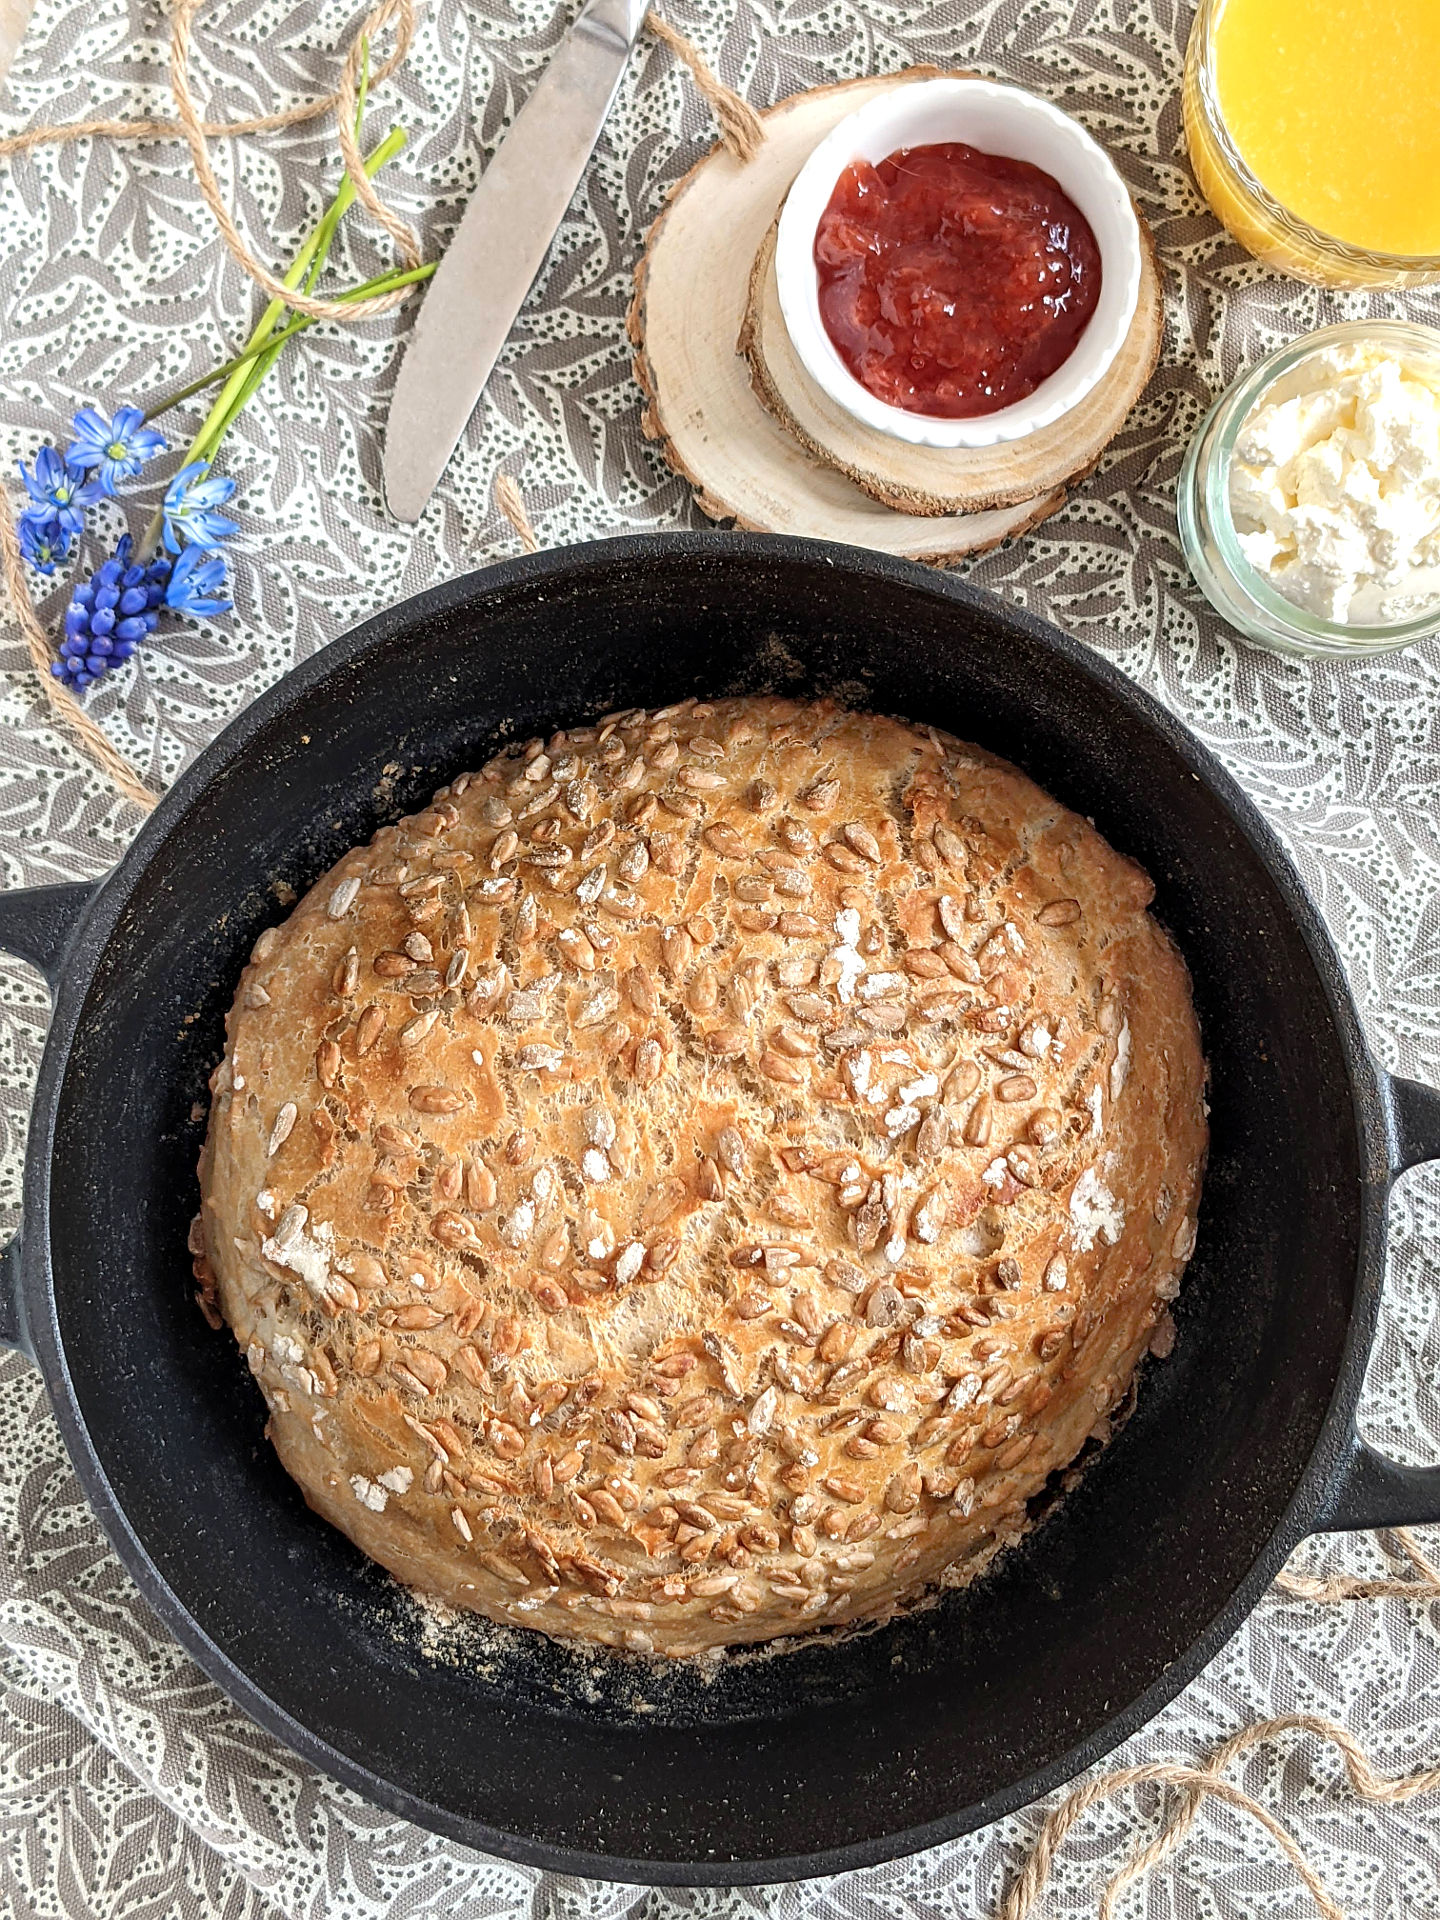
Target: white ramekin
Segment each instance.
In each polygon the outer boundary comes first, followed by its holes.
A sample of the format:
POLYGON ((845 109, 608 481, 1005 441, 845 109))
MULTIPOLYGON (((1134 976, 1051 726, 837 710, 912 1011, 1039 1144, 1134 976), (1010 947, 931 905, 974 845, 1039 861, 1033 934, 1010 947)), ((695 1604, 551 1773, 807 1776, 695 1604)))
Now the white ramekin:
POLYGON ((908 443, 938 448, 978 448, 1018 439, 1059 419, 1097 384, 1116 357, 1136 312, 1142 261, 1139 223, 1128 192, 1108 156, 1079 124, 1048 101, 1015 87, 969 78, 939 78, 895 87, 842 120, 814 150, 791 186, 779 223, 776 260, 779 301, 791 341, 808 374, 833 401, 865 425, 908 443), (814 244, 818 224, 842 172, 857 159, 876 163, 900 148, 961 141, 979 150, 1029 162, 1054 177, 1090 223, 1101 255, 1102 285, 1096 308, 1069 358, 1025 399, 986 415, 953 420, 899 409, 876 398, 848 371, 821 320, 814 244))

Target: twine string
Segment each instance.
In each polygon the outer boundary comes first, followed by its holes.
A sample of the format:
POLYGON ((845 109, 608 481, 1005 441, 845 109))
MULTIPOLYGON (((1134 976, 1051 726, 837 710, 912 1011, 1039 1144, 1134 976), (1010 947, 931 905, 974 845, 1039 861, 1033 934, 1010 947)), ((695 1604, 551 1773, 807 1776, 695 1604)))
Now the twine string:
MULTIPOLYGON (((1230 1762, 1253 1747, 1299 1731, 1328 1742, 1339 1752, 1354 1792, 1371 1803, 1397 1804, 1440 1790, 1440 1767, 1393 1778, 1379 1773, 1349 1730, 1321 1716, 1297 1712, 1265 1719, 1236 1731, 1198 1768, 1165 1761, 1110 1771, 1076 1788, 1044 1817, 1026 1863, 998 1910, 997 1920, 1028 1920, 1037 1910, 1065 1837, 1091 1807, 1134 1786, 1148 1784, 1179 1790, 1179 1797, 1155 1837, 1123 1863, 1103 1890, 1096 1920, 1114 1920, 1123 1890, 1161 1864, 1189 1833, 1207 1798, 1219 1799, 1256 1819, 1272 1836, 1301 1877, 1324 1920, 1343 1920, 1343 1915, 1293 1838, 1255 1798, 1222 1777, 1230 1762)), ((1408 1530, 1394 1529, 1394 1542, 1420 1578, 1369 1579, 1346 1575, 1319 1577, 1281 1573, 1275 1585, 1306 1600, 1330 1603, 1380 1597, 1400 1597, 1425 1604, 1440 1600, 1440 1572, 1408 1530)))
POLYGON ((1275 1584, 1295 1597, 1327 1603, 1378 1598, 1396 1598, 1424 1602, 1440 1600, 1440 1569, 1424 1553, 1408 1529, 1394 1529, 1394 1535, 1404 1557, 1413 1565, 1421 1578, 1413 1580, 1390 1577, 1357 1576, 1345 1574, 1321 1576, 1280 1572, 1275 1584))
MULTIPOLYGON (((1339 1752, 1354 1790, 1365 1800, 1385 1804, 1398 1804, 1440 1789, 1440 1767, 1398 1777, 1380 1775, 1351 1733, 1337 1723, 1313 1714, 1297 1712, 1274 1717, 1242 1728, 1221 1745, 1198 1772, 1210 1781, 1220 1776, 1233 1760, 1254 1746, 1301 1731, 1331 1743, 1339 1752)), ((1190 1785, 1168 1822, 1150 1843, 1125 1862, 1104 1890, 1097 1920, 1113 1920, 1118 1900, 1125 1887, 1160 1864, 1187 1835, 1201 1809, 1209 1788, 1198 1783, 1190 1785)))
MULTIPOLYGON (((183 137, 179 119, 153 118, 134 120, 96 118, 77 122, 43 125, 0 139, 0 158, 13 157, 42 147, 87 139, 152 142, 183 137)), ((316 99, 266 115, 226 122, 201 121, 201 132, 208 138, 233 138, 284 130, 335 111, 342 103, 339 89, 316 99)), ((380 84, 398 69, 408 50, 408 38, 398 43, 371 75, 372 86, 380 84)))
POLYGON ((397 62, 409 50, 415 30, 414 0, 379 0, 363 30, 351 39, 337 87, 336 124, 340 152, 356 197, 394 242, 404 268, 419 267, 422 257, 418 233, 381 198, 364 164, 357 133, 359 83, 371 38, 395 21, 397 62))
POLYGON ((1151 1762, 1114 1770, 1078 1787, 1046 1816, 1025 1866, 1001 1904, 996 1920, 1025 1920, 1034 1912, 1053 1870, 1056 1855, 1071 1830, 1091 1807, 1132 1787, 1150 1783, 1166 1787, 1182 1787, 1220 1800, 1253 1817, 1268 1833, 1297 1872, 1325 1920, 1344 1920, 1344 1916, 1299 1846, 1277 1819, 1257 1800, 1207 1769, 1166 1762, 1151 1762))
POLYGON ((741 164, 751 161, 759 151, 765 137, 763 123, 758 113, 743 97, 720 80, 694 43, 652 9, 647 12, 646 27, 688 70, 697 89, 713 111, 724 145, 741 164))
MULTIPOLYGON (((222 194, 210 158, 206 136, 190 85, 189 66, 194 20, 204 0, 175 0, 171 25, 169 77, 181 133, 186 142, 201 193, 232 258, 267 297, 310 317, 350 325, 390 312, 411 296, 408 285, 363 300, 343 302, 319 298, 289 287, 255 256, 239 231, 222 194)), ((353 126, 358 76, 367 42, 394 22, 399 56, 408 51, 415 24, 413 0, 377 0, 351 41, 333 98, 340 151, 357 198, 395 239, 406 267, 420 264, 419 243, 412 229, 385 205, 365 174, 353 126)))
POLYGON ((497 505, 501 513, 517 534, 523 551, 528 555, 540 551, 540 544, 528 512, 521 489, 512 476, 502 473, 497 477, 494 490, 497 505))
POLYGON ((52 647, 33 606, 21 551, 9 485, 0 484, 0 568, 30 657, 52 709, 71 730, 92 760, 126 798, 148 813, 157 803, 158 795, 148 787, 84 707, 51 673, 52 647))

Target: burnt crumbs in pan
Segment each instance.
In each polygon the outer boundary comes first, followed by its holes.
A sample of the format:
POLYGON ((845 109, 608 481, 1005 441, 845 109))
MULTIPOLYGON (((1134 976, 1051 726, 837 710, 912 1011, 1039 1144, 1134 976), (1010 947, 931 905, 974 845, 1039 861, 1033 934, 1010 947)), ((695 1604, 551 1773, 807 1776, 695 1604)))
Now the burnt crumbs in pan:
POLYGON ((1011 766, 935 731, 821 705, 760 698, 632 713, 505 753, 342 860, 254 950, 230 1015, 202 1162, 201 1297, 229 1321, 268 1402, 272 1443, 313 1507, 410 1586, 500 1620, 646 1652, 681 1654, 883 1616, 932 1585, 969 1579, 1025 1527, 1026 1504, 1123 1401, 1147 1345, 1164 1348, 1170 1301, 1192 1247, 1206 1139, 1203 1062, 1185 967, 1150 915, 1147 876, 1011 766))

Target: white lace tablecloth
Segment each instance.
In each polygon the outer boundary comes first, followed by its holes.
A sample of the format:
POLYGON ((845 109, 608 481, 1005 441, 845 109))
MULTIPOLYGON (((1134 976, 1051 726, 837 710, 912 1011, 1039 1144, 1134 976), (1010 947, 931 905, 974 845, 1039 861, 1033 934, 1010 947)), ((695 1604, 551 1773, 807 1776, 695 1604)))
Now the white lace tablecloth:
MULTIPOLYGON (((759 106, 809 84, 922 60, 959 63, 1027 84, 1069 106, 1109 148, 1155 229, 1166 271, 1167 331, 1161 370, 1096 476, 1035 536, 970 565, 969 577, 1077 632, 1177 711, 1232 768, 1291 848, 1345 955, 1377 1049, 1388 1065, 1440 1082, 1440 645, 1367 665, 1297 665, 1247 650, 1222 631, 1188 578, 1174 534, 1173 494, 1181 453, 1208 401, 1244 362, 1310 326, 1367 313, 1436 314, 1434 297, 1332 297, 1276 279, 1243 255, 1203 208, 1183 159, 1177 85, 1190 11, 1175 0, 987 0, 975 5, 746 0, 734 15, 671 0, 668 13, 759 106)), ((661 1893, 553 1878, 486 1859, 376 1811, 297 1761, 235 1711, 156 1625, 81 1499, 34 1369, 13 1356, 0 1363, 0 1893, 8 1913, 75 1920, 378 1916, 775 1915, 777 1920, 989 1915, 1036 1822, 1033 1813, 910 1860, 834 1881, 747 1892, 661 1893)), ((167 779, 264 685, 375 608, 513 548, 491 499, 498 470, 520 480, 543 542, 699 523, 688 494, 643 441, 621 321, 640 234, 713 132, 687 78, 649 41, 634 61, 594 164, 456 460, 417 532, 388 526, 378 507, 378 448, 404 315, 345 333, 319 328, 274 373, 225 451, 245 532, 233 619, 172 630, 91 703, 117 742, 157 779, 167 779)), ((81 404, 146 397, 206 370, 243 339, 257 302, 222 249, 179 146, 87 146, 38 153, 0 173, 0 459, 27 456, 81 404)), ((1300 1707, 1342 1720, 1388 1772, 1440 1761, 1440 1611, 1388 1601, 1324 1607, 1273 1594, 1200 1679, 1122 1754, 1195 1760, 1243 1722, 1300 1707)), ((411 145, 387 177, 432 253, 565 22, 545 0, 431 0, 410 66, 375 99, 371 131, 402 121, 411 145)), ((1350 1916, 1392 1920, 1440 1911, 1440 1807, 1365 1807, 1328 1756, 1294 1743, 1251 1756, 1240 1776, 1298 1835, 1350 1916)), ((0 627, 0 885, 99 876, 136 826, 49 718, 12 625, 0 627)), ((11 75, 0 125, 163 111, 163 20, 151 0, 41 0, 11 75)), ((1367 1430, 1400 1458, 1440 1460, 1440 1321, 1434 1305, 1440 1181, 1426 1172, 1408 1178, 1393 1209, 1391 1285, 1366 1403, 1367 1430)), ((212 118, 257 114, 328 87, 356 14, 331 0, 213 0, 196 66, 212 118)), ((1263 1834, 1215 1811, 1139 1900, 1153 1920, 1300 1914, 1304 1897, 1263 1834)), ((326 126, 214 150, 224 189, 265 257, 286 258, 336 178, 326 126)), ((28 1094, 43 1037, 46 999, 34 974, 0 962, 0 1202, 14 1219, 28 1094)), ((1156 1816, 1148 1802, 1106 1805, 1071 1843, 1048 1912, 1093 1913, 1098 1876, 1156 1816)), ((1332 1538, 1305 1549, 1307 1564, 1358 1569, 1381 1565, 1374 1541, 1332 1538)), ((387 256, 353 217, 336 263, 348 280, 380 269, 387 256)))

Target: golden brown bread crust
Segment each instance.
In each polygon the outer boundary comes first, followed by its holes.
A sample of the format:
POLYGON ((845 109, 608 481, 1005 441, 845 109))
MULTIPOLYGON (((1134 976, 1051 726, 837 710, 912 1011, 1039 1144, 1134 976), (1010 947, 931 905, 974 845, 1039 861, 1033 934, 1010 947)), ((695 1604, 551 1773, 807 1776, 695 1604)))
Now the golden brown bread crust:
POLYGON ((1190 1254, 1206 1140, 1202 1055, 1184 966, 1149 914, 1148 878, 1010 765, 930 729, 769 697, 630 714, 508 752, 343 859, 255 949, 230 1016, 202 1163, 201 1292, 223 1310, 267 1397, 273 1443, 313 1506, 405 1582, 459 1606, 570 1637, 675 1655, 883 1615, 937 1580, 966 1580, 1023 1527, 1026 1502, 1123 1398, 1190 1254))

